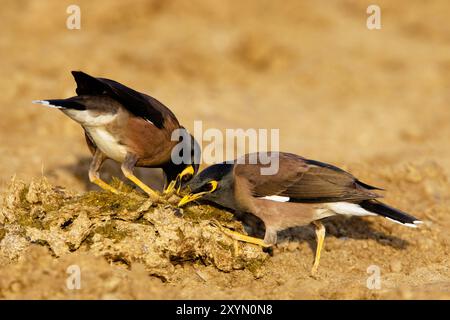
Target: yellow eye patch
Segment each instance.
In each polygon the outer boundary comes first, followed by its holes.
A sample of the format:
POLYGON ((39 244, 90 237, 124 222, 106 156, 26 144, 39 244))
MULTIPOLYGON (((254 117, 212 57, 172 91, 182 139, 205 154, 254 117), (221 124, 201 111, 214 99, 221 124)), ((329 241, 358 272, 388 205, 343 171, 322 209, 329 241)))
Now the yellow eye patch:
POLYGON ((213 180, 209 182, 209 183, 211 187, 210 191, 208 192, 213 192, 217 189, 218 185, 218 182, 213 180))

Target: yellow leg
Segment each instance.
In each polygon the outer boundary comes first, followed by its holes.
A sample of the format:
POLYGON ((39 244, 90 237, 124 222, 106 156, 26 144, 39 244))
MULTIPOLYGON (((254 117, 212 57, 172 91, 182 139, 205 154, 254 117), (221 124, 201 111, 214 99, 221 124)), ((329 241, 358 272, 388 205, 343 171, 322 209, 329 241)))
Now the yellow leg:
POLYGON ((102 165, 106 158, 106 156, 98 149, 96 149, 89 169, 89 180, 93 183, 97 185, 104 190, 111 192, 115 194, 119 194, 119 191, 108 184, 101 179, 99 175, 99 171, 102 165))
POLYGON ((317 244, 315 258, 313 266, 311 272, 313 275, 317 273, 318 268, 322 249, 323 249, 324 242, 325 236, 325 231, 326 231, 324 226, 321 222, 317 221, 316 221, 312 223, 314 224, 316 228, 315 233, 316 231, 317 244))
POLYGON ((159 194, 155 191, 153 190, 136 177, 134 174, 127 172, 128 173, 124 173, 126 177, 127 178, 137 185, 140 188, 152 198, 157 199, 159 198, 159 194))
POLYGON ((227 229, 223 227, 217 222, 215 224, 219 227, 222 232, 228 236, 236 240, 253 244, 261 246, 265 248, 267 248, 271 246, 267 244, 266 244, 263 239, 261 239, 245 235, 238 232, 227 229))
POLYGON ((120 192, 116 189, 105 182, 99 178, 94 178, 90 181, 93 183, 97 185, 104 190, 111 192, 115 194, 119 194, 120 192))
POLYGON ((153 190, 137 178, 133 173, 133 171, 138 160, 138 158, 135 154, 131 153, 127 153, 127 154, 123 163, 122 164, 121 169, 126 178, 127 178, 137 185, 139 187, 146 193, 154 200, 158 200, 159 198, 159 194, 155 191, 153 190))

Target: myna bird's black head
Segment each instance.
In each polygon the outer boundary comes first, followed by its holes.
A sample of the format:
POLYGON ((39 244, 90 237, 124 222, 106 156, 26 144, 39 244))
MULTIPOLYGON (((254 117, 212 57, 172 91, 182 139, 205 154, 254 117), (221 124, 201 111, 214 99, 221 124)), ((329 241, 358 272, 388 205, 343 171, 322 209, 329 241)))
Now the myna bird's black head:
POLYGON ((201 172, 186 185, 186 188, 190 193, 183 197, 178 204, 180 207, 192 201, 202 198, 203 200, 210 201, 231 209, 234 209, 234 200, 233 189, 234 183, 233 172, 234 164, 223 163, 210 166, 201 172))
MULTIPOLYGON (((180 146, 178 154, 177 150, 173 150, 172 157, 178 157, 178 160, 182 159, 181 163, 172 159, 163 169, 166 176, 166 182, 170 184, 166 188, 166 192, 170 192, 174 190, 180 191, 197 173, 199 169, 201 150, 199 145, 192 135, 189 134, 181 139, 180 140, 180 146), (185 155, 184 152, 188 150, 189 154, 185 155)), ((183 127, 182 130, 186 130, 183 127)))

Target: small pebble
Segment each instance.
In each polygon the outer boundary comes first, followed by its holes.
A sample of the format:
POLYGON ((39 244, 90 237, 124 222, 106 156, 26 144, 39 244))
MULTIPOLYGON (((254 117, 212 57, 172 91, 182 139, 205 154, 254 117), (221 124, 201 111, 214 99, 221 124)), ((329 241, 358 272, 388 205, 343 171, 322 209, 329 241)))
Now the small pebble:
POLYGON ((117 295, 110 293, 105 293, 107 294, 103 294, 101 297, 102 300, 120 300, 120 299, 117 295))
POLYGON ((423 178, 419 171, 418 171, 416 167, 412 166, 408 166, 407 168, 407 172, 405 177, 407 181, 413 183, 417 183, 421 182, 423 178))
POLYGON ((104 289, 111 293, 112 292, 116 290, 121 284, 121 279, 119 278, 113 278, 106 282, 104 282, 104 289))
POLYGON ((432 239, 425 238, 421 238, 418 240, 418 244, 420 248, 420 249, 424 250, 428 250, 434 247, 434 243, 432 239))
POLYGON ((390 267, 391 271, 397 273, 401 272, 402 268, 402 265, 400 261, 399 260, 395 260, 390 263, 390 267))
POLYGON ((298 250, 299 244, 298 242, 289 242, 287 246, 287 250, 290 252, 292 252, 298 250))
POLYGON ((16 293, 20 292, 23 287, 24 286, 20 283, 22 282, 15 281, 10 284, 10 290, 15 293, 16 293))
POLYGON ((169 204, 174 204, 174 205, 178 204, 178 203, 181 199, 182 198, 178 196, 174 194, 170 196, 167 200, 167 202, 171 203, 169 204))

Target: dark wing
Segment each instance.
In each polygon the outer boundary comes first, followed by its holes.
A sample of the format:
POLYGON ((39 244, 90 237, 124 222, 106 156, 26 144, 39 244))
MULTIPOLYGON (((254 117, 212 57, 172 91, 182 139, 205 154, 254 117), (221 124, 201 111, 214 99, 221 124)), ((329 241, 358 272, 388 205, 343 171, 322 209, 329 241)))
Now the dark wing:
POLYGON ((381 197, 370 190, 377 188, 364 184, 345 171, 334 166, 312 160, 309 160, 292 154, 280 153, 278 174, 272 175, 261 175, 259 170, 262 165, 236 165, 235 173, 239 175, 244 175, 253 187, 252 192, 255 197, 262 197, 275 195, 289 197, 291 202, 337 202, 341 201, 358 202, 364 200, 381 197), (250 166, 254 168, 247 168, 250 166))
POLYGON ((136 116, 143 118, 151 122, 157 127, 161 129, 163 127, 165 117, 172 117, 176 119, 174 114, 160 102, 154 98, 134 90, 113 80, 102 78, 96 78, 80 71, 71 71, 77 84, 76 94, 81 95, 107 95, 119 102, 131 113, 136 116))
POLYGON ((360 181, 347 172, 337 167, 330 164, 325 163, 314 160, 306 159, 304 159, 308 165, 314 165, 319 167, 326 168, 349 175, 354 179, 357 184, 369 190, 384 190, 384 189, 370 185, 360 181))

